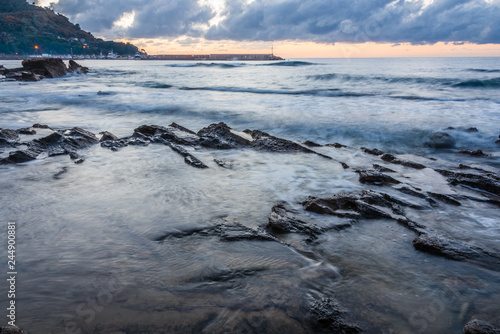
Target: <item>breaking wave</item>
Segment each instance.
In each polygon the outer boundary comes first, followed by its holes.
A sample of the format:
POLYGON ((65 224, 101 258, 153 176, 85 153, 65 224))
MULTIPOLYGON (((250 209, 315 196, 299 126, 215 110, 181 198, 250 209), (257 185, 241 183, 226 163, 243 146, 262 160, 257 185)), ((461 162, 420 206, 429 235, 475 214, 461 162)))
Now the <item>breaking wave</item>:
POLYGON ((484 80, 474 79, 461 82, 454 85, 453 84, 454 87, 469 88, 489 88, 487 89, 496 88, 500 88, 500 78, 493 78, 495 79, 490 79, 484 80))
POLYGON ((303 90, 279 90, 257 89, 250 88, 228 87, 181 87, 180 90, 192 90, 226 92, 241 93, 264 94, 294 95, 324 96, 325 97, 356 97, 369 96, 372 94, 368 94, 349 92, 344 92, 338 89, 325 89, 303 90))

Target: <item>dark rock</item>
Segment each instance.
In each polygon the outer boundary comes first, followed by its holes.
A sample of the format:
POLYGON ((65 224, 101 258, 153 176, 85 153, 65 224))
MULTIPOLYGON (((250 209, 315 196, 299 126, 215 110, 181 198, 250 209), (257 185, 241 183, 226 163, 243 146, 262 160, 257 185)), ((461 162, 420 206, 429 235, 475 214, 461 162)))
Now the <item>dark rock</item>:
POLYGON ((434 148, 452 148, 455 146, 456 142, 454 138, 450 135, 446 133, 442 132, 435 132, 429 137, 430 141, 429 146, 430 146, 434 148))
POLYGON ((10 153, 9 156, 1 160, 0 159, 0 164, 22 163, 27 162, 33 160, 37 159, 35 158, 39 155, 37 152, 27 149, 29 150, 21 150, 13 152, 10 153))
POLYGON ((473 318, 465 325, 463 333, 466 334, 500 334, 500 329, 494 327, 494 326, 487 322, 476 318, 473 318))
POLYGON ((329 147, 340 148, 345 148, 348 146, 338 143, 335 143, 331 144, 326 144, 325 146, 329 147))
POLYGON ((417 191, 408 187, 404 186, 396 189, 403 193, 416 197, 424 199, 431 205, 433 206, 437 206, 437 205, 436 201, 429 197, 425 194, 417 191))
POLYGON ((37 123, 33 125, 32 128, 47 129, 51 129, 48 125, 40 124, 37 123))
POLYGON ((39 81, 44 78, 43 77, 43 76, 36 74, 32 72, 23 71, 22 73, 21 71, 21 78, 19 78, 23 81, 39 81))
POLYGON ((80 164, 84 162, 86 160, 82 156, 75 152, 71 152, 69 155, 72 160, 73 160, 75 164, 80 164))
POLYGON ((58 78, 64 76, 68 73, 68 69, 62 60, 57 58, 42 58, 40 59, 27 59, 22 62, 22 65, 25 70, 32 72, 36 74, 41 75, 47 78, 58 78))
POLYGON ((222 122, 217 124, 212 124, 209 126, 200 130, 197 134, 198 136, 202 137, 201 145, 209 148, 218 149, 226 149, 243 148, 248 147, 252 144, 249 140, 237 135, 232 132, 230 127, 222 122))
POLYGON ((397 172, 391 169, 377 164, 373 164, 374 169, 379 172, 384 173, 395 173, 397 172))
POLYGON ((307 223, 297 218, 291 211, 291 209, 286 207, 283 203, 279 203, 272 208, 272 211, 268 218, 268 222, 265 227, 267 231, 271 232, 272 234, 277 233, 299 233, 308 235, 312 239, 316 239, 318 235, 325 231, 314 224, 307 223))
POLYGON ((366 153, 377 156, 379 156, 383 154, 384 154, 384 152, 379 150, 375 148, 373 149, 369 149, 364 147, 360 147, 362 148, 360 149, 366 153))
POLYGON ((463 127, 457 127, 459 128, 451 127, 451 126, 445 129, 446 130, 457 130, 467 132, 471 132, 469 133, 475 132, 479 132, 479 130, 475 127, 471 127, 467 128, 463 127))
POLYGON ((172 142, 176 144, 187 145, 196 145, 200 144, 201 140, 199 136, 195 134, 191 131, 173 123, 175 126, 166 127, 155 125, 143 125, 138 128, 134 130, 134 136, 140 134, 154 140, 158 138, 172 142))
POLYGON ((310 147, 322 147, 322 145, 316 143, 311 141, 308 141, 304 142, 304 145, 310 147))
POLYGON ((452 238, 446 237, 430 230, 427 230, 420 233, 420 234, 412 243, 416 249, 436 255, 459 261, 466 261, 490 269, 498 271, 500 270, 500 255, 486 251, 481 248, 452 238))
POLYGON ((101 142, 101 147, 106 148, 107 148, 113 151, 117 151, 122 148, 128 146, 128 144, 126 140, 119 140, 115 141, 107 141, 101 142))
POLYGON ((26 334, 28 333, 15 326, 6 325, 8 326, 4 326, 0 327, 0 334, 26 334))
POLYGON ((468 150, 462 150, 458 152, 461 154, 467 154, 476 157, 481 157, 486 158, 491 156, 490 154, 486 154, 481 150, 479 149, 474 151, 468 150))
POLYGON ((15 142, 19 140, 20 139, 19 134, 17 131, 8 129, 4 129, 0 130, 0 138, 3 139, 4 139, 9 142, 15 142))
POLYGON ((92 133, 76 127, 67 131, 55 132, 45 137, 32 141, 29 145, 32 149, 39 150, 46 150, 49 156, 61 155, 87 148, 98 143, 97 137, 92 133))
POLYGON ((338 302, 331 298, 323 298, 321 299, 317 299, 313 301, 310 307, 310 313, 313 326, 317 329, 325 330, 331 333, 346 334, 360 333, 362 329, 357 325, 346 322, 344 318, 345 311, 341 307, 338 302))
POLYGON ((214 159, 214 162, 219 166, 223 168, 230 169, 234 168, 233 167, 233 164, 231 162, 224 160, 218 159, 214 159))
POLYGON ((449 195, 442 194, 430 192, 426 193, 431 197, 435 199, 439 200, 448 204, 454 205, 457 206, 461 206, 461 203, 449 195))
POLYGON ((73 73, 82 74, 87 74, 89 71, 90 70, 86 67, 82 66, 74 61, 75 60, 69 60, 69 66, 68 71, 73 73))
POLYGON ((498 176, 491 174, 479 175, 481 174, 463 173, 446 170, 442 170, 436 169, 436 171, 445 176, 451 184, 456 185, 458 184, 486 191, 496 195, 500 196, 500 184, 498 176))
POLYGON ((100 133, 102 135, 99 141, 102 143, 102 142, 111 141, 115 141, 119 140, 119 138, 113 134, 107 131, 104 131, 100 133))
POLYGON ((195 132, 184 127, 174 122, 169 125, 171 127, 187 133, 194 135, 196 135, 196 133, 195 132))
POLYGON ((405 160, 401 160, 390 154, 383 154, 381 158, 382 160, 395 164, 397 164, 412 168, 419 169, 423 169, 427 167, 421 164, 405 160))
POLYGON ((22 79, 22 73, 21 71, 19 72, 9 72, 5 74, 5 77, 8 79, 13 79, 19 81, 23 80, 22 79))
POLYGON ((97 95, 102 96, 106 96, 115 95, 115 93, 106 91, 99 91, 98 90, 97 95))
POLYGON ((35 135, 36 133, 36 131, 34 129, 30 128, 21 128, 16 131, 20 134, 27 135, 35 135))
POLYGON ((181 147, 178 146, 172 143, 166 142, 165 143, 165 144, 171 147, 173 151, 174 151, 184 157, 184 161, 188 164, 194 167, 203 169, 209 167, 206 165, 194 156, 181 147))
POLYGON ((395 179, 388 175, 382 173, 378 171, 370 170, 357 170, 359 171, 355 171, 359 174, 359 181, 364 184, 381 185, 399 184, 401 182, 395 179))
POLYGON ((345 164, 347 163, 341 162, 340 163, 344 169, 349 169, 350 168, 349 165, 345 164))

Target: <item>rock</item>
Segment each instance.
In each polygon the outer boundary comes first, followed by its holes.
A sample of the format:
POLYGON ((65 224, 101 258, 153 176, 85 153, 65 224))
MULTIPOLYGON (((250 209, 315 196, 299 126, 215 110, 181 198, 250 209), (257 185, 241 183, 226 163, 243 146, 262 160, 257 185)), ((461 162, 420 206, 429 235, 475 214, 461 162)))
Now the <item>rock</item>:
POLYGON ((412 168, 419 169, 423 169, 427 167, 421 164, 405 160, 401 160, 390 154, 385 154, 381 156, 382 161, 383 160, 394 164, 397 164, 412 168))
POLYGON ((377 164, 373 164, 373 168, 378 172, 385 173, 395 173, 397 172, 391 169, 377 164))
POLYGON ((15 326, 6 325, 8 326, 4 326, 0 327, 0 334, 26 334, 28 333, 15 326))
POLYGON ((39 154, 39 153, 35 152, 31 150, 18 150, 20 151, 11 152, 8 157, 1 160, 0 159, 0 164, 22 163, 27 162, 33 160, 35 160, 39 154))
POLYGON ((348 146, 338 143, 335 143, 331 144, 326 144, 325 146, 329 147, 340 148, 345 148, 348 146))
POLYGON ((230 127, 222 122, 217 124, 212 124, 207 127, 202 129, 196 134, 202 138, 201 145, 209 148, 218 149, 228 149, 243 148, 251 146, 251 141, 238 135, 233 133, 230 127))
POLYGON ((486 158, 491 156, 490 154, 486 154, 481 150, 479 149, 474 151, 468 150, 462 150, 458 152, 461 154, 467 154, 476 157, 481 157, 486 158))
POLYGON ((107 148, 113 151, 117 151, 122 148, 128 146, 128 144, 126 140, 124 140, 110 141, 112 140, 108 141, 101 142, 101 147, 106 148, 107 148))
POLYGON ((134 137, 138 134, 145 136, 154 141, 156 137, 177 144, 194 146, 192 145, 199 145, 201 141, 201 138, 193 132, 178 125, 174 123, 172 123, 176 125, 174 126, 165 127, 156 125, 143 125, 138 128, 134 130, 134 137))
POLYGON ((436 169, 437 172, 445 176, 452 185, 456 185, 458 184, 486 191, 496 195, 500 196, 500 186, 499 177, 494 174, 488 174, 480 175, 482 174, 465 173, 436 169))
POLYGON ((465 325, 463 333, 466 334, 500 334, 500 329, 494 327, 494 326, 487 322, 476 318, 473 318, 465 325))
POLYGON ((36 133, 36 131, 34 129, 30 128, 21 128, 16 131, 20 134, 27 135, 35 135, 36 133))
POLYGON ((322 147, 322 145, 316 143, 311 141, 306 141, 303 143, 305 146, 312 147, 322 147))
POLYGON ((29 145, 32 149, 39 150, 46 150, 49 156, 61 155, 87 148, 99 142, 96 136, 92 133, 76 127, 67 131, 55 132, 45 137, 32 141, 29 145))
POLYGON ((375 148, 373 149, 369 149, 364 147, 360 147, 362 148, 360 149, 366 153, 377 156, 379 156, 383 154, 384 154, 384 152, 379 150, 375 148))
POLYGON ((397 184, 401 183, 401 182, 388 175, 382 173, 378 171, 372 170, 359 170, 355 171, 359 174, 359 182, 365 184, 379 185, 380 186, 384 185, 397 184))
POLYGON ((1 130, 0 131, 0 139, 3 139, 9 142, 16 142, 20 139, 18 131, 7 129, 3 129, 1 130))
POLYGON ((435 148, 452 148, 455 146, 456 142, 454 138, 450 135, 444 132, 434 132, 429 138, 431 142, 427 144, 432 147, 435 148))
POLYGON ((32 128, 47 129, 52 129, 47 125, 43 124, 39 124, 37 123, 33 125, 32 128))
POLYGON ((291 209, 286 207, 284 203, 279 203, 272 208, 272 211, 268 218, 268 222, 265 229, 273 234, 278 233, 299 233, 308 235, 311 239, 309 240, 316 239, 318 235, 325 231, 314 224, 307 223, 303 221, 298 219, 291 211, 291 209))
POLYGON ((115 141, 119 140, 119 138, 113 134, 107 131, 104 131, 100 133, 102 135, 99 141, 99 142, 103 143, 101 142, 111 141, 115 141))
POLYGON ((43 76, 36 74, 32 72, 23 71, 22 73, 21 71, 21 76, 20 80, 25 81, 39 81, 44 78, 43 77, 43 76))
POLYGON ((445 129, 446 130, 457 130, 465 132, 471 132, 469 133, 475 132, 479 132, 479 130, 475 127, 468 127, 470 128, 462 127, 457 127, 459 128, 451 127, 451 126, 445 129))
POLYGON ((68 71, 73 73, 80 74, 87 74, 89 71, 90 70, 86 67, 82 66, 74 61, 75 60, 69 60, 69 66, 68 71))
POLYGON ((331 298, 323 298, 321 299, 317 299, 312 302, 310 308, 310 314, 313 327, 321 330, 325 330, 330 333, 349 334, 357 333, 361 332, 361 328, 354 324, 349 323, 344 320, 344 314, 346 313, 341 307, 338 302, 331 298))
POLYGON ((420 232, 419 236, 412 242, 413 246, 418 250, 441 256, 458 261, 466 261, 492 270, 499 271, 500 269, 500 255, 486 251, 479 247, 451 238, 442 235, 427 229, 420 232))
POLYGON ((449 204, 457 206, 461 206, 461 203, 449 195, 442 194, 431 192, 427 192, 428 195, 433 198, 449 204))
POLYGON ((58 78, 64 76, 68 73, 68 69, 62 60, 57 58, 41 58, 39 59, 27 59, 22 62, 22 65, 25 70, 32 72, 36 74, 41 75, 47 78, 58 78))
POLYGON ((203 169, 208 168, 210 168, 194 156, 181 147, 169 142, 165 142, 165 144, 171 147, 173 151, 174 151, 179 154, 185 158, 184 161, 188 164, 194 167, 203 169))
POLYGON ((84 162, 85 160, 82 156, 75 152, 71 152, 69 155, 72 160, 73 160, 75 164, 80 164, 84 162))
POLYGON ((233 167, 233 165, 230 161, 218 159, 214 159, 213 161, 219 166, 223 168, 230 169, 234 168, 233 167))
POLYGON ((5 77, 8 79, 13 79, 19 81, 23 80, 22 79, 22 73, 20 72, 9 72, 5 74, 5 77))

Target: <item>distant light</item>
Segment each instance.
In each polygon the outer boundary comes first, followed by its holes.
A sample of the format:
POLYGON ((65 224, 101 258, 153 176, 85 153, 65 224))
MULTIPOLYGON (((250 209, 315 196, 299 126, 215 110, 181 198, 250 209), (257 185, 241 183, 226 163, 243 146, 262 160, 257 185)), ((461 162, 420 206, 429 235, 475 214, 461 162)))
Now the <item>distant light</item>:
POLYGON ((35 49, 38 49, 39 48, 36 44, 35 47, 35 49))

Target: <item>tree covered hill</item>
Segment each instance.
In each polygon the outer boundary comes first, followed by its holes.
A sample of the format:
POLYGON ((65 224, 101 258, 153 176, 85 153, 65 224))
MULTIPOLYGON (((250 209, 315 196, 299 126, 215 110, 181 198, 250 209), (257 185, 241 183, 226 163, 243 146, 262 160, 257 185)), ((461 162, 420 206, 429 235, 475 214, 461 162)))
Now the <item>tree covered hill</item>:
POLYGON ((0 54, 12 55, 16 54, 22 55, 38 53, 69 54, 72 48, 74 54, 89 55, 102 53, 106 54, 112 50, 119 55, 133 55, 139 49, 129 43, 113 42, 95 38, 91 33, 83 31, 78 24, 71 23, 68 18, 48 8, 42 8, 28 3, 24 0, 0 0, 0 54))

